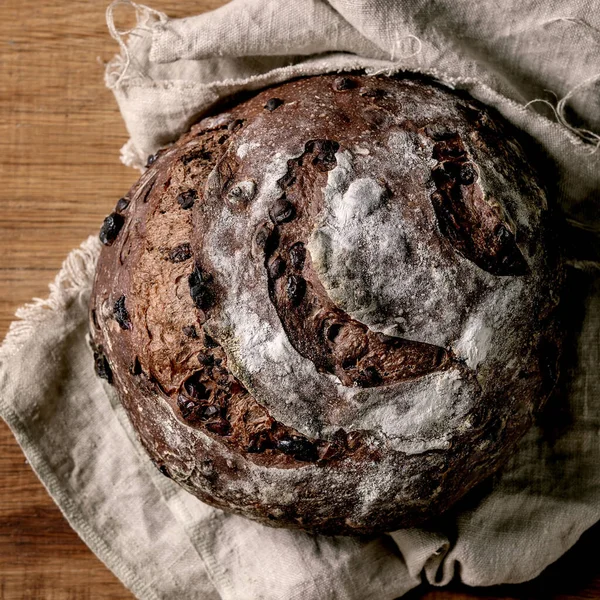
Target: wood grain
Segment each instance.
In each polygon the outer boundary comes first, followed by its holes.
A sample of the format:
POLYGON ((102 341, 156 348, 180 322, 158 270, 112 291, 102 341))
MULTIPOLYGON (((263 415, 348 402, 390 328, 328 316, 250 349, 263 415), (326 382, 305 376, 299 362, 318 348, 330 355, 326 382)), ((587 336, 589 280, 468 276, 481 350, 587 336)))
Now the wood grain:
MULTIPOLYGON (((111 93, 103 86, 103 65, 116 51, 116 44, 107 33, 104 17, 105 1, 73 0, 3 0, 0 6, 0 206, 0 337, 4 336, 16 308, 33 297, 46 297, 48 285, 68 252, 90 234, 96 233, 103 218, 136 178, 135 172, 122 166, 117 158, 127 135, 111 93)), ((122 600, 133 597, 73 532, 34 474, 6 425, 0 422, 0 594, 1 600, 122 600)), ((596 560, 600 529, 596 527, 569 553, 537 580, 526 585, 474 590, 454 586, 451 590, 419 589, 406 596, 411 600, 434 600, 555 598, 562 599, 600 598, 600 566, 596 560)), ((225 0, 155 0, 152 6, 172 16, 183 16, 219 7, 225 0)))

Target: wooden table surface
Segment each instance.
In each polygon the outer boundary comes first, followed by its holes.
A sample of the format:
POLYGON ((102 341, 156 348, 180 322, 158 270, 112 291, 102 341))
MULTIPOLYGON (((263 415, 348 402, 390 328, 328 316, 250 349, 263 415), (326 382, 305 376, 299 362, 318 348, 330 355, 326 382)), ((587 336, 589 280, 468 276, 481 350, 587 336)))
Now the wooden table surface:
MULTIPOLYGON (((91 233, 96 233, 103 218, 135 179, 137 173, 119 164, 119 150, 128 137, 111 93, 103 86, 103 65, 116 51, 116 43, 109 37, 104 20, 105 0, 2 0, 0 7, 0 258, 0 339, 5 333, 17 307, 33 297, 46 297, 48 285, 67 253, 91 233)), ((28 465, 6 424, 0 424, 0 600, 125 599, 133 597, 72 531, 28 465)), ((600 598, 600 526, 590 530, 570 552, 535 581, 517 586, 473 590, 456 585, 449 590, 419 588, 405 597, 414 600, 456 600, 470 598, 600 598)), ((172 16, 183 16, 219 7, 225 0, 155 0, 152 6, 172 16)))

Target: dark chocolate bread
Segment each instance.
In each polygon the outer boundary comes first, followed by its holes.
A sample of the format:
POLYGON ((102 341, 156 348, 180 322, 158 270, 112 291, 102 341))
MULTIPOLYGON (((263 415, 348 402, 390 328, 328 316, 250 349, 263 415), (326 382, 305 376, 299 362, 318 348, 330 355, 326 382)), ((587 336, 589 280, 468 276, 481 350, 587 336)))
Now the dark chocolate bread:
POLYGON ((114 385, 141 441, 160 471, 205 502, 273 526, 297 527, 330 534, 368 534, 417 524, 444 511, 505 461, 554 386, 561 340, 555 317, 562 272, 551 243, 546 192, 514 129, 495 112, 465 95, 424 79, 354 75, 302 78, 264 91, 194 125, 190 132, 149 160, 147 170, 104 222, 100 236, 103 244, 89 311, 97 372, 114 385))

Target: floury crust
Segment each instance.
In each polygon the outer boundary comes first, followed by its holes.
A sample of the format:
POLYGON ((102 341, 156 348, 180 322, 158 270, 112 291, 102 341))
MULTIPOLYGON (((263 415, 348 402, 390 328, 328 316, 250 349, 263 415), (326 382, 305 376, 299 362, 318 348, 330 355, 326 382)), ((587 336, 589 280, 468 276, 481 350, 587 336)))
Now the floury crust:
POLYGON ((351 75, 302 78, 270 89, 199 122, 176 143, 158 154, 103 227, 103 248, 91 301, 90 318, 98 371, 113 382, 145 448, 159 468, 205 502, 274 526, 299 527, 330 534, 366 534, 414 525, 442 512, 505 461, 553 387, 561 342, 555 318, 561 274, 556 257, 549 255, 548 208, 541 182, 510 127, 497 114, 469 98, 422 79, 351 75))

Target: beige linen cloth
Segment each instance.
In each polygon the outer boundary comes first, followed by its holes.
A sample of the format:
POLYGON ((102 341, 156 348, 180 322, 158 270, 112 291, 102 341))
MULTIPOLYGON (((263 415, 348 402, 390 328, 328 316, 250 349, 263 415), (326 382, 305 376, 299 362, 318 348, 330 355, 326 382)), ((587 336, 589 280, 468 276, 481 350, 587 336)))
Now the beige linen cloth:
POLYGON ((409 0, 236 0, 211 13, 174 21, 154 10, 131 4, 139 19, 135 30, 118 33, 108 9, 109 29, 121 46, 121 53, 107 66, 106 81, 115 94, 131 137, 121 157, 129 165, 141 167, 149 154, 176 138, 189 124, 221 98, 241 89, 255 89, 301 75, 362 68, 371 73, 410 70, 429 74, 482 100, 532 136, 549 156, 547 179, 554 187, 565 222, 561 236, 569 263, 569 284, 566 297, 569 333, 560 389, 505 469, 475 490, 443 518, 425 527, 365 538, 329 537, 265 527, 203 504, 161 475, 145 456, 112 389, 95 376, 86 337, 86 307, 100 244, 92 237, 71 253, 51 287, 50 297, 21 308, 0 351, 0 413, 9 424, 31 464, 75 530, 91 548, 140 599, 307 600, 392 600, 424 581, 443 586, 455 576, 470 585, 514 583, 533 578, 576 542, 581 533, 600 519, 600 308, 599 231, 600 131, 600 13, 594 0, 409 0))

